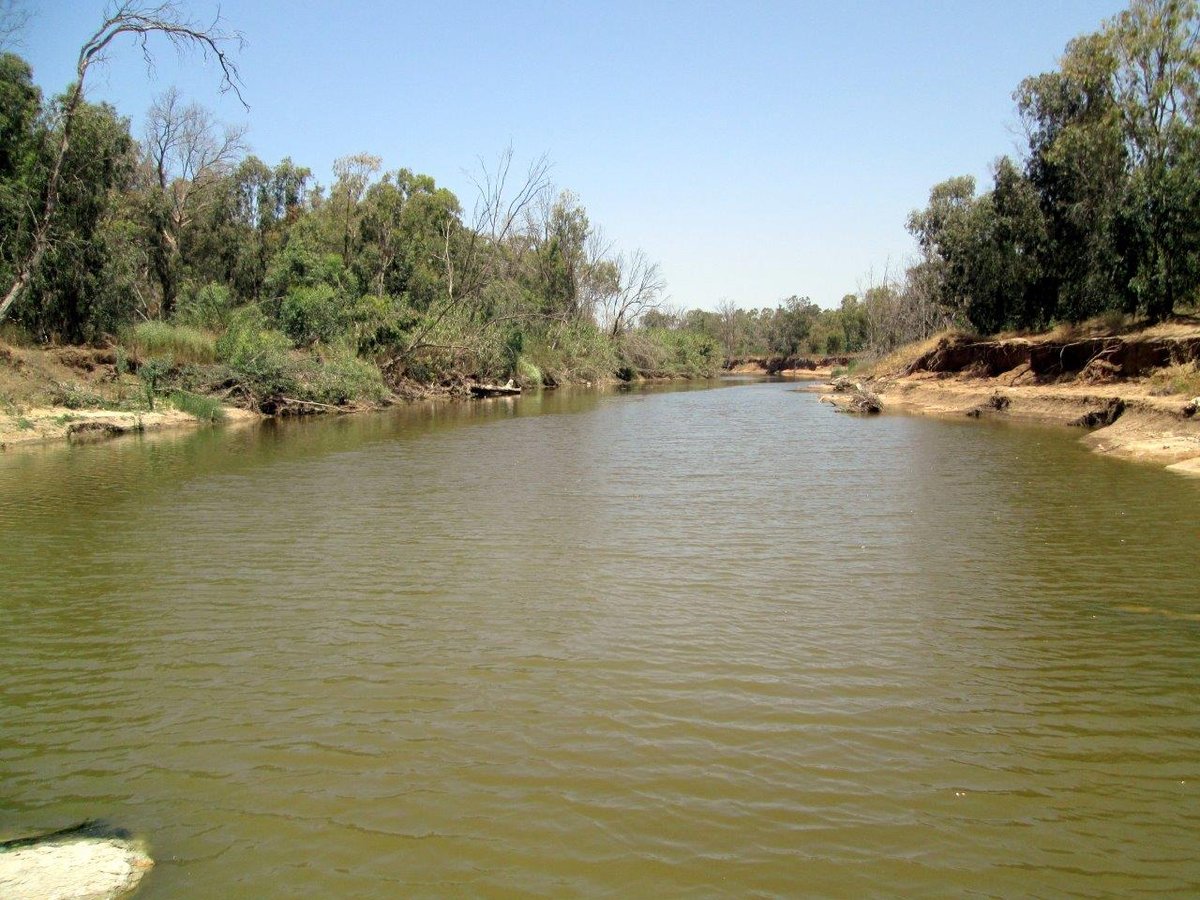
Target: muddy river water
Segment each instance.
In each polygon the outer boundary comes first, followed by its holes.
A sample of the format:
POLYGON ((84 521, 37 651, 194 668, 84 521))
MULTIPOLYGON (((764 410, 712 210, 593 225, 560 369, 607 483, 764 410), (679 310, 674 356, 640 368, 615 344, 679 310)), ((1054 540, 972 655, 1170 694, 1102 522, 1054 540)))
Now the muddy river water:
POLYGON ((100 816, 146 837, 157 862, 139 897, 615 896, 620 897, 1133 895, 1200 892, 1200 481, 1087 453, 1068 431, 903 417, 848 418, 781 383, 729 383, 709 389, 549 393, 541 397, 399 409, 382 414, 0 454, 0 837, 100 816))

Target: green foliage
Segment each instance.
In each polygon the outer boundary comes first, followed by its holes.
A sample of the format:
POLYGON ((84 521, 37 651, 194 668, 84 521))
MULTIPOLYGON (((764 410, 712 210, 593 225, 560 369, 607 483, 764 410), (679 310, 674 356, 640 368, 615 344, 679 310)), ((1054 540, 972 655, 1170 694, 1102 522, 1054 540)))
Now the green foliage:
MULTIPOLYGON (((136 163, 136 146, 130 135, 128 122, 107 105, 82 104, 77 110, 69 149, 63 161, 58 202, 50 225, 52 240, 32 281, 28 295, 12 311, 13 316, 41 340, 55 339, 72 342, 93 341, 116 330, 131 318, 134 310, 134 296, 121 290, 120 259, 113 256, 118 242, 109 239, 109 231, 120 226, 114 215, 118 193, 131 185, 136 163)), ((7 266, 0 266, 7 277, 16 273, 12 263, 28 244, 33 212, 41 202, 57 134, 45 128, 49 120, 43 117, 34 126, 32 157, 27 157, 27 168, 18 181, 4 185, 0 176, 0 193, 6 193, 26 211, 13 225, 11 256, 6 245, 7 266)))
POLYGON ((250 306, 236 311, 231 318, 229 328, 216 343, 217 356, 232 368, 254 394, 263 398, 291 395, 295 393, 298 383, 289 354, 292 346, 290 339, 283 333, 269 327, 267 320, 258 307, 250 306))
POLYGON ((138 323, 126 334, 125 343, 143 356, 151 357, 167 355, 181 362, 208 363, 217 360, 217 345, 211 334, 194 327, 183 325, 175 325, 155 320, 138 323))
POLYGON ((74 384, 56 385, 50 397, 51 405, 60 406, 70 409, 83 409, 104 407, 106 403, 102 397, 74 384))
POLYGON ((328 343, 342 337, 348 325, 347 310, 343 299, 333 287, 327 284, 318 284, 309 286, 302 285, 291 288, 281 302, 279 320, 284 331, 299 345, 310 345, 319 341, 328 343))
POLYGON ((367 361, 357 358, 349 349, 329 348, 318 358, 306 360, 297 370, 297 379, 299 384, 298 399, 310 400, 331 405, 339 405, 355 402, 381 403, 387 398, 388 394, 379 369, 367 361))
POLYGON ((221 403, 214 398, 185 391, 173 391, 169 397, 171 404, 181 411, 189 414, 201 421, 213 423, 223 421, 227 416, 221 403))
POLYGON ((161 380, 170 372, 174 365, 172 357, 168 355, 148 359, 141 364, 138 370, 138 376, 143 386, 144 398, 149 409, 154 411, 155 405, 155 399, 161 380))
POLYGON ((607 334, 591 322, 575 321, 566 323, 556 322, 546 329, 526 335, 522 350, 522 359, 541 372, 543 382, 548 377, 554 383, 577 381, 594 382, 612 377, 621 364, 616 345, 607 334))
POLYGON ((515 376, 518 383, 523 387, 534 387, 541 386, 544 382, 543 372, 525 356, 520 356, 517 361, 515 376))
POLYGON ((408 337, 420 320, 420 314, 401 299, 393 296, 363 295, 352 304, 348 312, 349 327, 348 334, 360 354, 385 353, 406 343, 408 337))
POLYGON ((226 327, 236 306, 234 295, 227 285, 216 282, 210 282, 187 291, 178 302, 172 318, 179 324, 204 329, 220 330, 226 327))
POLYGON ((722 353, 716 340, 707 335, 683 329, 651 329, 641 328, 624 334, 620 350, 623 363, 619 368, 623 381, 633 374, 649 378, 666 377, 711 377, 719 372, 722 360, 722 353))

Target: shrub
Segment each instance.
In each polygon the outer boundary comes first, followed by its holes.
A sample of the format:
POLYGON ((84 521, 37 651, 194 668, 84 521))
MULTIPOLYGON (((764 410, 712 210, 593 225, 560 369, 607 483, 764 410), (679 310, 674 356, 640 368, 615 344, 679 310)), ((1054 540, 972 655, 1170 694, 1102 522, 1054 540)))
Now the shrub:
POLYGON ((256 307, 244 307, 232 315, 228 330, 217 342, 216 347, 219 357, 228 364, 252 392, 261 397, 288 395, 294 392, 298 384, 289 354, 292 344, 286 335, 267 326, 266 319, 256 307))
POLYGON ((175 321, 180 324, 200 328, 220 329, 226 327, 234 310, 234 299, 228 287, 218 283, 209 283, 190 292, 179 300, 174 316, 175 321))
POLYGON ((327 353, 320 359, 307 360, 301 371, 300 398, 331 405, 340 405, 356 401, 382 402, 388 394, 379 369, 370 363, 358 358, 349 350, 338 350, 327 353))
POLYGON ((186 362, 205 363, 213 362, 217 357, 216 344, 211 334, 194 327, 183 325, 174 325, 160 321, 148 321, 137 324, 127 336, 125 342, 138 351, 140 355, 149 357, 170 355, 173 359, 186 362))
POLYGON ((612 377, 621 363, 612 340, 606 333, 591 323, 574 322, 567 324, 556 323, 543 332, 527 336, 524 342, 522 357, 526 362, 540 370, 544 382, 548 377, 552 382, 591 381, 612 377))
POLYGON ((50 392, 50 400, 52 405, 65 407, 71 409, 82 409, 103 407, 106 403, 103 397, 89 392, 74 384, 58 385, 50 392))
POLYGON ((297 344, 308 345, 318 342, 330 343, 341 337, 350 324, 344 299, 330 285, 321 285, 293 287, 281 301, 279 320, 283 329, 297 344))
POLYGON ((543 383, 543 376, 541 370, 524 356, 518 358, 516 369, 516 378, 523 387, 528 387, 541 386, 543 383))
POLYGON ((621 353, 627 364, 644 377, 712 377, 718 372, 722 361, 721 349, 711 337, 695 332, 676 329, 649 328, 632 331, 622 336, 621 353))
POLYGON ((1191 397, 1200 396, 1200 366, 1195 361, 1186 363, 1168 366, 1158 369, 1151 374, 1149 379, 1152 386, 1152 393, 1158 395, 1182 394, 1191 397))
POLYGON ((143 364, 138 367, 138 377, 142 382, 142 388, 145 393, 146 406, 154 410, 154 398, 158 388, 158 383, 171 370, 175 363, 169 353, 165 356, 157 356, 153 359, 146 360, 143 364))
POLYGON ((348 330, 352 333, 356 348, 361 353, 375 353, 403 345, 408 335, 419 320, 419 315, 400 299, 391 296, 363 295, 350 306, 348 316, 350 326, 348 330))
POLYGON ((150 410, 154 410, 154 401, 159 383, 164 376, 169 373, 173 365, 173 358, 168 354, 145 361, 138 369, 138 376, 142 383, 147 406, 150 410))

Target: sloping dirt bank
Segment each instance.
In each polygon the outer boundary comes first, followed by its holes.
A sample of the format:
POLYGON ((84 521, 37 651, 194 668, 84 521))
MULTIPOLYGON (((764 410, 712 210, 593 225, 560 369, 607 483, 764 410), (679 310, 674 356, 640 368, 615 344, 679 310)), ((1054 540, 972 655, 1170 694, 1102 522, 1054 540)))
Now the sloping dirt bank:
MULTIPOLYGON (((112 410, 78 409, 61 406, 30 408, 14 414, 0 413, 0 450, 21 445, 66 440, 73 442, 88 442, 126 435, 211 424, 180 410, 163 408, 143 412, 112 410)), ((262 416, 239 408, 225 407, 223 425, 261 421, 262 416)))
MULTIPOLYGON (((142 389, 135 375, 118 373, 112 350, 71 347, 44 349, 15 348, 0 343, 0 451, 12 447, 66 440, 77 442, 101 440, 122 435, 200 426, 209 423, 164 402, 157 402, 155 410, 134 408, 142 389)), ((223 424, 237 424, 262 420, 259 414, 232 406, 223 406, 223 424)))
POLYGON ((727 374, 752 374, 804 378, 830 378, 834 369, 847 366, 854 356, 837 356, 810 357, 796 356, 734 357, 725 360, 722 369, 727 374))
MULTIPOLYGON (((887 359, 859 381, 865 389, 877 395, 885 410, 956 417, 991 418, 1074 426, 1086 432, 1082 440, 1097 452, 1160 464, 1182 473, 1200 476, 1200 381, 1200 326, 1177 323, 1139 332, 1066 338, 1053 336, 987 340, 952 334, 887 359)), ((829 396, 837 405, 844 405, 855 395, 853 391, 829 396)))

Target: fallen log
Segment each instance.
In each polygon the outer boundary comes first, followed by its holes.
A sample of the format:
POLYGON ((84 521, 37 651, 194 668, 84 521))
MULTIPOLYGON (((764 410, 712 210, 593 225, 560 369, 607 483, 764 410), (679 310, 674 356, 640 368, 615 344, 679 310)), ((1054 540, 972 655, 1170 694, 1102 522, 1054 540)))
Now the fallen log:
POLYGON ((517 395, 522 394, 522 389, 518 386, 511 379, 504 385, 474 383, 469 386, 469 390, 474 396, 483 397, 517 395))

